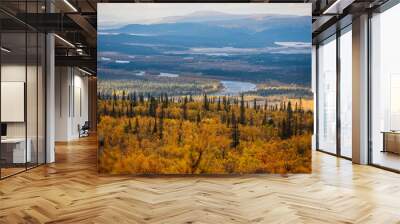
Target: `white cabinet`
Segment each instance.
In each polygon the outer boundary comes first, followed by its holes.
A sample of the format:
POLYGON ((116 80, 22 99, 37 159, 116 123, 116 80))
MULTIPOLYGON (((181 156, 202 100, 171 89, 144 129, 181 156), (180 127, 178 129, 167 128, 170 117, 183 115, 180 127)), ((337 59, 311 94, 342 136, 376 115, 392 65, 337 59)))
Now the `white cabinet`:
POLYGON ((31 150, 32 146, 32 140, 28 138, 26 142, 25 142, 25 138, 10 138, 6 139, 2 139, 1 142, 2 146, 13 149, 12 150, 12 163, 17 164, 28 162, 32 162, 32 154, 31 150), (25 145, 27 142, 27 146, 25 151, 25 145))

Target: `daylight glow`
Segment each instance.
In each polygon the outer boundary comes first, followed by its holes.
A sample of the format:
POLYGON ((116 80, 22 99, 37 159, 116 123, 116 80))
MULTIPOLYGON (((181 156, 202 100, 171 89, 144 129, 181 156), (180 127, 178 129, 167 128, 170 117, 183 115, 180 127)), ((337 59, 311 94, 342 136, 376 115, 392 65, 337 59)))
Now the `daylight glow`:
POLYGON ((137 3, 133 4, 127 3, 98 3, 98 22, 99 30, 115 27, 120 27, 129 24, 151 24, 158 23, 166 19, 171 19, 195 13, 199 14, 204 13, 221 13, 239 15, 252 15, 256 17, 260 15, 280 15, 303 16, 311 16, 311 4, 285 3, 276 3, 272 4, 258 3, 192 3, 137 3))

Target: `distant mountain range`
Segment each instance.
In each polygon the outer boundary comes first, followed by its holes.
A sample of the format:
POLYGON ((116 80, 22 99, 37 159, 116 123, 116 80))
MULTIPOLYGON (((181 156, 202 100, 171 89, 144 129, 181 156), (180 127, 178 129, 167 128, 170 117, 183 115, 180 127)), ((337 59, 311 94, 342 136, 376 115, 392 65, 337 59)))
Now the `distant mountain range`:
POLYGON ((255 15, 234 15, 223 13, 209 11, 205 12, 203 11, 183 16, 167 17, 155 24, 130 24, 117 29, 102 30, 100 35, 111 34, 125 34, 132 37, 121 38, 125 41, 127 40, 157 44, 175 44, 193 47, 262 47, 273 46, 275 42, 311 42, 311 16, 296 16, 257 14, 255 15), (188 37, 192 41, 187 41, 188 37))
POLYGON ((252 15, 235 15, 210 11, 202 11, 183 16, 166 17, 159 21, 149 24, 130 24, 116 29, 100 30, 98 38, 98 46, 99 56, 103 52, 114 52, 121 55, 137 55, 162 58, 161 61, 156 62, 149 60, 138 62, 133 61, 129 64, 123 65, 105 61, 100 64, 104 68, 132 70, 138 69, 165 72, 188 72, 226 76, 233 75, 241 79, 262 81, 263 77, 269 80, 276 79, 280 81, 309 84, 311 63, 311 16, 297 16, 258 14, 252 15), (253 64, 255 69, 249 69, 253 64), (194 58, 189 61, 185 58, 194 58))

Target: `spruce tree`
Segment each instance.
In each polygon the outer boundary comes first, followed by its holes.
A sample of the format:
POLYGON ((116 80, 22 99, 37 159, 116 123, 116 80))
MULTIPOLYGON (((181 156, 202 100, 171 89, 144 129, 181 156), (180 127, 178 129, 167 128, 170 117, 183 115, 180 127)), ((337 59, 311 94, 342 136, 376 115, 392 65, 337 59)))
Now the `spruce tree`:
POLYGON ((304 112, 302 104, 302 99, 300 96, 299 103, 299 112, 302 113, 304 112))
POLYGON ((183 110, 182 115, 183 119, 186 120, 188 119, 188 115, 187 106, 188 100, 186 96, 185 96, 183 105, 182 106, 182 112, 183 110))
POLYGON ((115 103, 113 100, 112 105, 112 110, 111 115, 112 117, 116 117, 115 108, 115 103))
POLYGON ((148 108, 148 112, 149 116, 156 117, 157 106, 157 102, 155 98, 151 96, 150 99, 150 103, 148 108))
POLYGON ((293 112, 290 100, 287 105, 286 112, 287 110, 287 138, 290 138, 293 134, 292 124, 293 120, 293 112))
POLYGON ((254 125, 254 118, 252 113, 250 116, 250 118, 249 125, 252 126, 254 125))
POLYGON ((164 118, 165 114, 164 110, 162 107, 161 112, 159 118, 159 138, 162 139, 163 139, 164 122, 164 118))
POLYGON ((138 134, 140 129, 138 118, 136 116, 135 123, 134 130, 133 130, 135 134, 138 134))
POLYGON ((106 105, 106 103, 104 104, 103 113, 104 115, 108 115, 107 103, 106 105))
POLYGON ((117 100, 117 96, 115 90, 113 92, 113 101, 116 101, 117 100))
POLYGON ((268 121, 268 125, 273 126, 275 126, 274 120, 271 118, 269 118, 268 121))
POLYGON ((243 125, 245 125, 246 121, 245 114, 244 96, 245 95, 241 94, 240 109, 240 123, 243 125))
POLYGON ((181 145, 182 145, 183 141, 183 122, 181 119, 180 122, 178 132, 178 144, 181 145))
POLYGON ((206 93, 204 94, 203 105, 204 108, 207 112, 209 109, 209 101, 206 93))
POLYGON ((263 126, 267 125, 267 115, 265 111, 264 113, 262 123, 263 126))
POLYGON ((154 134, 158 132, 157 123, 157 118, 154 118, 154 122, 153 133, 154 134))
POLYGON ((199 113, 198 111, 196 119, 196 123, 199 125, 201 121, 200 111, 199 113))
POLYGON ((122 92, 122 101, 125 101, 125 94, 126 94, 124 89, 122 92))
POLYGON ((138 104, 137 99, 137 95, 135 91, 133 94, 132 100, 133 102, 133 107, 136 107, 138 104))
POLYGON ((143 106, 144 102, 144 94, 142 93, 139 94, 139 98, 140 104, 142 104, 143 106))
POLYGON ((231 137, 231 146, 232 148, 236 148, 240 143, 240 136, 238 122, 236 118, 234 113, 232 113, 232 120, 231 137))
POLYGON ((128 123, 126 125, 125 123, 124 131, 126 134, 130 133, 132 129, 132 127, 130 119, 128 119, 128 123))
POLYGON ((287 139, 287 128, 286 119, 284 118, 281 123, 280 128, 280 138, 283 139, 287 139))

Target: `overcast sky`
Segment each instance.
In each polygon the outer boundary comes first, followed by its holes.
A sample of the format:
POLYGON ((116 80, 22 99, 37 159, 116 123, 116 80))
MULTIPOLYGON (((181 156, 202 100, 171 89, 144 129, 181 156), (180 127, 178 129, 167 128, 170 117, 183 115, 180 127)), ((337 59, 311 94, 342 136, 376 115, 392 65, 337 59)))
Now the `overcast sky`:
POLYGON ((225 13, 241 15, 256 14, 273 14, 288 15, 311 16, 311 4, 298 4, 262 3, 98 3, 98 25, 100 29, 123 26, 129 24, 147 24, 156 23, 166 17, 175 16, 181 16, 201 11, 215 11, 225 13))

